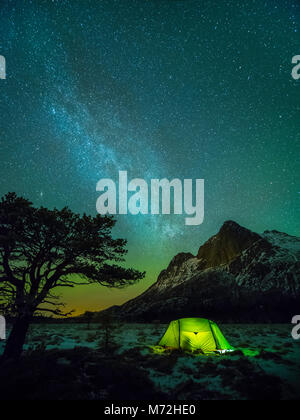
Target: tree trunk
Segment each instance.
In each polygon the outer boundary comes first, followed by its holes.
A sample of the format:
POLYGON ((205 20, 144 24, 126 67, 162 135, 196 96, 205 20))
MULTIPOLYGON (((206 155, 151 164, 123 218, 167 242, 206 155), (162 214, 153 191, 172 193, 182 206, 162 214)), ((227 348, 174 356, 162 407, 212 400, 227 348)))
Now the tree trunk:
POLYGON ((28 316, 24 317, 24 316, 18 318, 15 323, 7 341, 5 349, 3 354, 2 361, 10 359, 18 360, 21 357, 27 333, 29 328, 31 317, 28 316))

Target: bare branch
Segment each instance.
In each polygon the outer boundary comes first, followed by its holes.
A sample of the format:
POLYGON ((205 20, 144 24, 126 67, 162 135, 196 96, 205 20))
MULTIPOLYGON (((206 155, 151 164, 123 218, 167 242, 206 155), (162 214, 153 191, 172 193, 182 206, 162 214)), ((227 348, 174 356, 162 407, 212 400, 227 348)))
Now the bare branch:
POLYGON ((74 310, 69 311, 71 312, 64 313, 59 310, 55 310, 44 308, 37 308, 36 311, 39 312, 44 312, 51 313, 57 316, 67 317, 73 314, 74 312, 74 310))

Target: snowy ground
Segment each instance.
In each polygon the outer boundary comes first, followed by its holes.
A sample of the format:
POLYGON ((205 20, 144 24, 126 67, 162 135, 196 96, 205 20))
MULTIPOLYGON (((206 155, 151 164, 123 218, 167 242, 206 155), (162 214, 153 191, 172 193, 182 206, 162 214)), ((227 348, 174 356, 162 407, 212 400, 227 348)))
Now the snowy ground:
MULTIPOLYGON (((207 356, 165 352, 156 345, 168 326, 164 325, 147 324, 122 324, 113 329, 113 337, 108 337, 115 345, 114 353, 116 360, 133 363, 143 371, 154 385, 156 389, 165 393, 175 399, 256 399, 261 397, 278 399, 280 392, 280 398, 287 399, 300 399, 300 341, 293 340, 291 336, 291 325, 228 325, 220 326, 223 333, 230 343, 235 347, 248 352, 246 356, 241 353, 233 356, 207 356)), ((58 349, 65 351, 85 347, 101 353, 104 345, 104 334, 103 329, 100 325, 92 324, 89 330, 87 325, 81 324, 64 324, 62 325, 33 325, 30 330, 25 348, 27 355, 35 349, 41 351, 58 349)), ((0 342, 0 355, 5 343, 0 342)), ((68 363, 68 360, 62 360, 61 363, 68 363)))

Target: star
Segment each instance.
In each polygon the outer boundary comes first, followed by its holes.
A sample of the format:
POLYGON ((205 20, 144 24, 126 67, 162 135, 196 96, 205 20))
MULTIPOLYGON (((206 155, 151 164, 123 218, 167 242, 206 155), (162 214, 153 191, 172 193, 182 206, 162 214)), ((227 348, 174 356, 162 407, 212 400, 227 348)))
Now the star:
MULTIPOLYGON (((299 54, 299 35, 300 3, 286 0, 276 3, 245 0, 239 9, 234 2, 211 1, 208 7, 199 2, 95 1, 66 0, 62 2, 26 2, 26 6, 4 1, 0 13, 1 55, 7 59, 6 80, 0 80, 1 110, 0 116, 1 136, 0 197, 11 190, 21 194, 37 205, 61 208, 67 206, 77 213, 96 214, 96 186, 99 179, 107 178, 117 181, 119 171, 128 171, 129 178, 156 179, 205 179, 205 222, 197 228, 184 226, 183 220, 173 215, 118 217, 114 234, 128 241, 128 258, 148 273, 146 282, 151 283, 174 255, 185 250, 196 254, 201 243, 216 233, 217 228, 227 219, 232 219, 254 231, 276 229, 296 236, 300 232, 298 200, 290 198, 298 190, 300 156, 299 103, 291 77, 291 54, 299 54)), ((133 286, 126 295, 114 294, 114 298, 106 296, 103 306, 127 300, 138 292, 133 286)), ((92 293, 87 295, 87 301, 92 302, 92 293)))

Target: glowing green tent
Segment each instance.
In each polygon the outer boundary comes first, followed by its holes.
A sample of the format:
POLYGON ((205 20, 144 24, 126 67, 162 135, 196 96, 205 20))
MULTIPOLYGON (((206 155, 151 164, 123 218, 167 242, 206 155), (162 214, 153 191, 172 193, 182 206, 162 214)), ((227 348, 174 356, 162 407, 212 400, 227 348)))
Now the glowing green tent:
POLYGON ((160 346, 175 348, 190 351, 200 350, 204 353, 217 352, 233 351, 234 349, 228 342, 215 322, 200 318, 185 318, 177 320, 171 322, 167 330, 159 343, 160 346))

